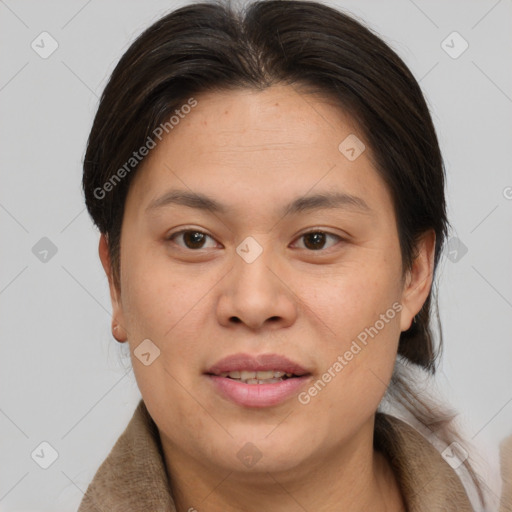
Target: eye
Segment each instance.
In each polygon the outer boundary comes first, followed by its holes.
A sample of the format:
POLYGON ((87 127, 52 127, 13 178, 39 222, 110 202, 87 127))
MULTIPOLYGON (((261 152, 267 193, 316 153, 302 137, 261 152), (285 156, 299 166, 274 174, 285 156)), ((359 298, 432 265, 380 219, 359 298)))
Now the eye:
POLYGON ((182 239, 185 245, 177 244, 178 246, 183 247, 187 249, 205 249, 205 242, 209 237, 212 241, 214 239, 202 231, 196 230, 188 230, 182 230, 171 235, 166 239, 174 242, 177 239, 182 239))
POLYGON ((326 240, 330 237, 336 241, 344 240, 340 236, 325 232, 321 231, 310 231, 312 232, 305 233, 299 237, 299 240, 304 239, 304 244, 305 248, 315 251, 325 249, 326 240))

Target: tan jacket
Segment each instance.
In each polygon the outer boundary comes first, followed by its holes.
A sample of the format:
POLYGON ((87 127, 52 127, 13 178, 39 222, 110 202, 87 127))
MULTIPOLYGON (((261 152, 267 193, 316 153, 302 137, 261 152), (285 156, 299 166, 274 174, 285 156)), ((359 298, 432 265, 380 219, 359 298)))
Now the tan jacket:
POLYGON ((512 436, 504 440, 501 446, 501 468, 503 483, 500 512, 512 512, 512 436))
MULTIPOLYGON (((96 473, 81 502, 78 512, 177 512, 170 492, 158 430, 141 399, 130 422, 96 473)), ((395 471, 408 512, 473 512, 472 507, 459 477, 431 444, 413 428, 395 417, 379 413, 376 418, 375 433, 375 446, 386 453, 395 471)))

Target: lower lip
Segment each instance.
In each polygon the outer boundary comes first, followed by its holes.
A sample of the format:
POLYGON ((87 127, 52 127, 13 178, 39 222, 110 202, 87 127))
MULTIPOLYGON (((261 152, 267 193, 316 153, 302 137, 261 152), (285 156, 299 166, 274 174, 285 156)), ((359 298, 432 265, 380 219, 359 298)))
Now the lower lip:
POLYGON ((310 377, 308 376, 289 378, 279 382, 264 384, 247 384, 230 378, 211 375, 208 376, 219 393, 239 405, 249 407, 268 407, 280 404, 292 396, 297 394, 299 390, 310 377))

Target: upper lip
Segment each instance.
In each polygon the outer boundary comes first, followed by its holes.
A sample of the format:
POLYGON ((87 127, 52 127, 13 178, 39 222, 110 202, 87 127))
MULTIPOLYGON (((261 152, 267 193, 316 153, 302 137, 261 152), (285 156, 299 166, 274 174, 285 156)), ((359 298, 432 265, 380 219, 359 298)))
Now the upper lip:
POLYGON ((208 374, 219 375, 225 372, 248 370, 249 371, 263 371, 268 370, 281 371, 287 373, 291 373, 297 376, 302 376, 309 373, 306 369, 284 356, 276 354, 264 354, 254 355, 239 353, 225 357, 218 361, 205 372, 208 374))

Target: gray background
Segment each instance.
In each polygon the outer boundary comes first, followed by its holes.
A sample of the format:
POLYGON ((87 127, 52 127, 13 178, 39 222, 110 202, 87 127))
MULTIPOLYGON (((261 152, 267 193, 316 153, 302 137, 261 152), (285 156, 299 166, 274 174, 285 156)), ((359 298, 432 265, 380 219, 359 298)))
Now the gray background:
MULTIPOLYGON (((130 419, 140 395, 130 368, 129 355, 110 335, 110 304, 107 283, 97 255, 98 234, 85 211, 81 191, 81 162, 98 99, 112 69, 135 36, 164 13, 181 4, 170 1, 71 0, 52 1, 0 0, 0 171, 1 175, 0 202, 1 249, 0 284, 1 339, 0 380, 0 511, 75 511, 92 476, 130 419), (58 459, 47 469, 42 469, 30 455, 45 440, 58 452, 58 459), (45 30, 58 42, 58 49, 44 60, 30 45, 45 30), (48 242, 39 240, 46 236, 58 251, 41 262, 48 242)), ((462 426, 491 468, 481 470, 491 478, 499 440, 512 433, 512 270, 512 65, 512 0, 450 1, 398 0, 331 2, 365 20, 402 56, 421 84, 432 110, 447 167, 449 212, 454 235, 465 245, 444 256, 440 266, 440 304, 446 347, 437 381, 440 392, 460 411, 462 426), (440 44, 455 30, 470 44, 458 58, 451 58, 440 44)), ((448 38, 453 53, 460 50, 462 42, 448 38)))

